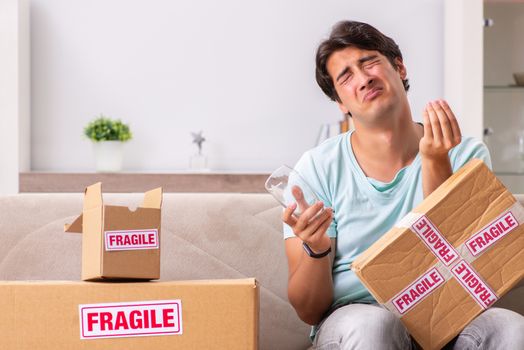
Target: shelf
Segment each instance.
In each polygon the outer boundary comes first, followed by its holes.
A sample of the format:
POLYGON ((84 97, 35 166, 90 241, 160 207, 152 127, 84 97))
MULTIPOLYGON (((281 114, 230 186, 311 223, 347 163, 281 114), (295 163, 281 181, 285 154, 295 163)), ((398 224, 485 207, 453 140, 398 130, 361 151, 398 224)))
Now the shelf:
POLYGON ((241 173, 123 173, 58 173, 36 172, 19 173, 19 189, 20 193, 35 192, 83 192, 86 186, 99 182, 103 183, 104 192, 143 192, 161 186, 164 192, 226 192, 249 193, 265 193, 264 184, 269 174, 241 173))
POLYGON ((524 91, 524 86, 513 85, 509 85, 505 86, 499 85, 501 86, 484 86, 484 90, 489 91, 524 91))

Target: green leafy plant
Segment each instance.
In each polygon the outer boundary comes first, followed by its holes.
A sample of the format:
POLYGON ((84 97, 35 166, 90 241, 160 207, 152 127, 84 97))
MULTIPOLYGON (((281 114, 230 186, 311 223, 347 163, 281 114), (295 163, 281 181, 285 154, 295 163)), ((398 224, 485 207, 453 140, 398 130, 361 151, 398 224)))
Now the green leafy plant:
POLYGON ((129 140, 132 138, 132 134, 128 125, 123 123, 119 120, 113 120, 104 116, 105 115, 101 115, 89 123, 84 129, 84 134, 91 140, 95 142, 106 141, 120 141, 124 142, 129 140))

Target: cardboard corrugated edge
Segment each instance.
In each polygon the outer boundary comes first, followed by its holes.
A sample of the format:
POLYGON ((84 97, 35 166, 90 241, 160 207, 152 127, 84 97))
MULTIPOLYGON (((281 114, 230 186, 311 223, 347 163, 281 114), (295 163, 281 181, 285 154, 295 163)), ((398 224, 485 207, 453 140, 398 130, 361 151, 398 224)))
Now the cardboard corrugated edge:
POLYGON ((102 184, 99 182, 90 186, 85 189, 83 207, 83 222, 82 245, 82 280, 90 279, 101 274, 102 266, 103 242, 99 237, 104 226, 104 207, 102 193, 102 184), (86 260, 87 255, 92 258, 86 260))
POLYGON ((254 322, 255 326, 255 332, 253 342, 253 348, 256 350, 258 349, 259 340, 260 314, 260 288, 258 282, 255 278, 251 278, 255 295, 255 312, 253 316, 255 318, 254 322))
MULTIPOLYGON (((256 278, 250 277, 245 278, 233 279, 217 279, 195 280, 160 281, 147 281, 149 282, 138 281, 130 282, 135 284, 147 283, 148 285, 172 283, 178 285, 203 285, 207 284, 216 285, 242 285, 251 286, 255 289, 259 289, 259 284, 256 278)), ((105 284, 107 283, 102 281, 92 282, 65 280, 4 280, 0 282, 3 285, 23 286, 24 285, 77 285, 84 284, 88 285, 95 284, 105 284)))
POLYGON ((464 181, 466 176, 470 173, 474 172, 480 167, 487 167, 482 160, 478 159, 473 159, 468 162, 461 168, 454 173, 436 189, 428 196, 416 207, 411 211, 416 212, 427 212, 434 207, 436 203, 440 202, 442 200, 446 197, 448 193, 459 191, 459 186, 455 185, 464 181))

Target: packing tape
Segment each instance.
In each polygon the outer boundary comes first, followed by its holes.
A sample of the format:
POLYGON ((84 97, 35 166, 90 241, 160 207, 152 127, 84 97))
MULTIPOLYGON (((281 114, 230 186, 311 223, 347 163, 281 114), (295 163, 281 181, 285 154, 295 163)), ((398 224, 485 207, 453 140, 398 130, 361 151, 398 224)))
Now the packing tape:
POLYGON ((469 263, 472 263, 476 258, 477 257, 473 256, 464 243, 457 247, 458 254, 463 258, 461 259, 463 259, 469 263))
POLYGON ((384 307, 400 318, 420 302, 430 295, 434 291, 454 276, 440 260, 428 270, 400 292, 382 305, 384 307))
POLYGON ((492 247, 496 242, 504 237, 520 225, 524 224, 524 207, 517 201, 493 220, 471 236, 471 237, 456 248, 462 258, 469 263, 473 262, 477 258, 492 247), (511 222, 514 218, 516 225, 502 235, 502 228, 496 226, 502 221, 502 225, 508 225, 508 221, 511 222), (481 251, 477 254, 475 254, 477 249, 481 251), (476 244, 475 239, 480 238, 476 244), (494 233, 489 232, 494 228, 494 233))
POLYGON ((421 218, 424 214, 419 213, 409 212, 409 213, 405 215, 402 219, 395 224, 396 229, 397 228, 411 228, 412 225, 421 218))
POLYGON ((496 294, 474 269, 470 264, 491 247, 499 240, 513 232, 516 228, 524 223, 524 207, 517 200, 514 204, 456 248, 451 247, 453 251, 448 256, 452 257, 447 261, 439 251, 447 242, 438 230, 424 214, 410 212, 394 226, 398 228, 408 228, 419 237, 438 258, 437 263, 400 292, 382 305, 399 318, 453 277, 458 281, 481 307, 485 309, 492 305, 498 298, 496 294), (442 244, 435 249, 429 245, 421 231, 420 226, 428 230, 426 236, 430 236, 433 243, 438 242, 442 244), (419 228, 414 227, 416 222, 420 222, 419 228), (453 258, 454 251, 458 255, 453 258))

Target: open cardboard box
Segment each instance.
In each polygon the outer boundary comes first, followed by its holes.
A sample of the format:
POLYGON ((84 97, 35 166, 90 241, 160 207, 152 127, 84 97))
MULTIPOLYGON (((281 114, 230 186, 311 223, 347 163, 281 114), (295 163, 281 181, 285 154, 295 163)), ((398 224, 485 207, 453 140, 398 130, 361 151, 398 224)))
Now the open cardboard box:
POLYGON ((158 188, 145 193, 144 200, 141 206, 134 211, 124 206, 107 205, 103 203, 101 183, 97 183, 86 188, 84 197, 83 212, 71 225, 65 225, 64 231, 82 233, 82 280, 121 279, 139 279, 150 280, 160 278, 160 244, 161 222, 162 188, 158 188))
POLYGON ((524 277, 524 208, 493 174, 481 160, 473 159, 440 186, 417 207, 363 253, 353 262, 352 268, 377 301, 400 318, 416 341, 425 349, 439 349, 451 340, 471 321, 519 282, 524 277))

